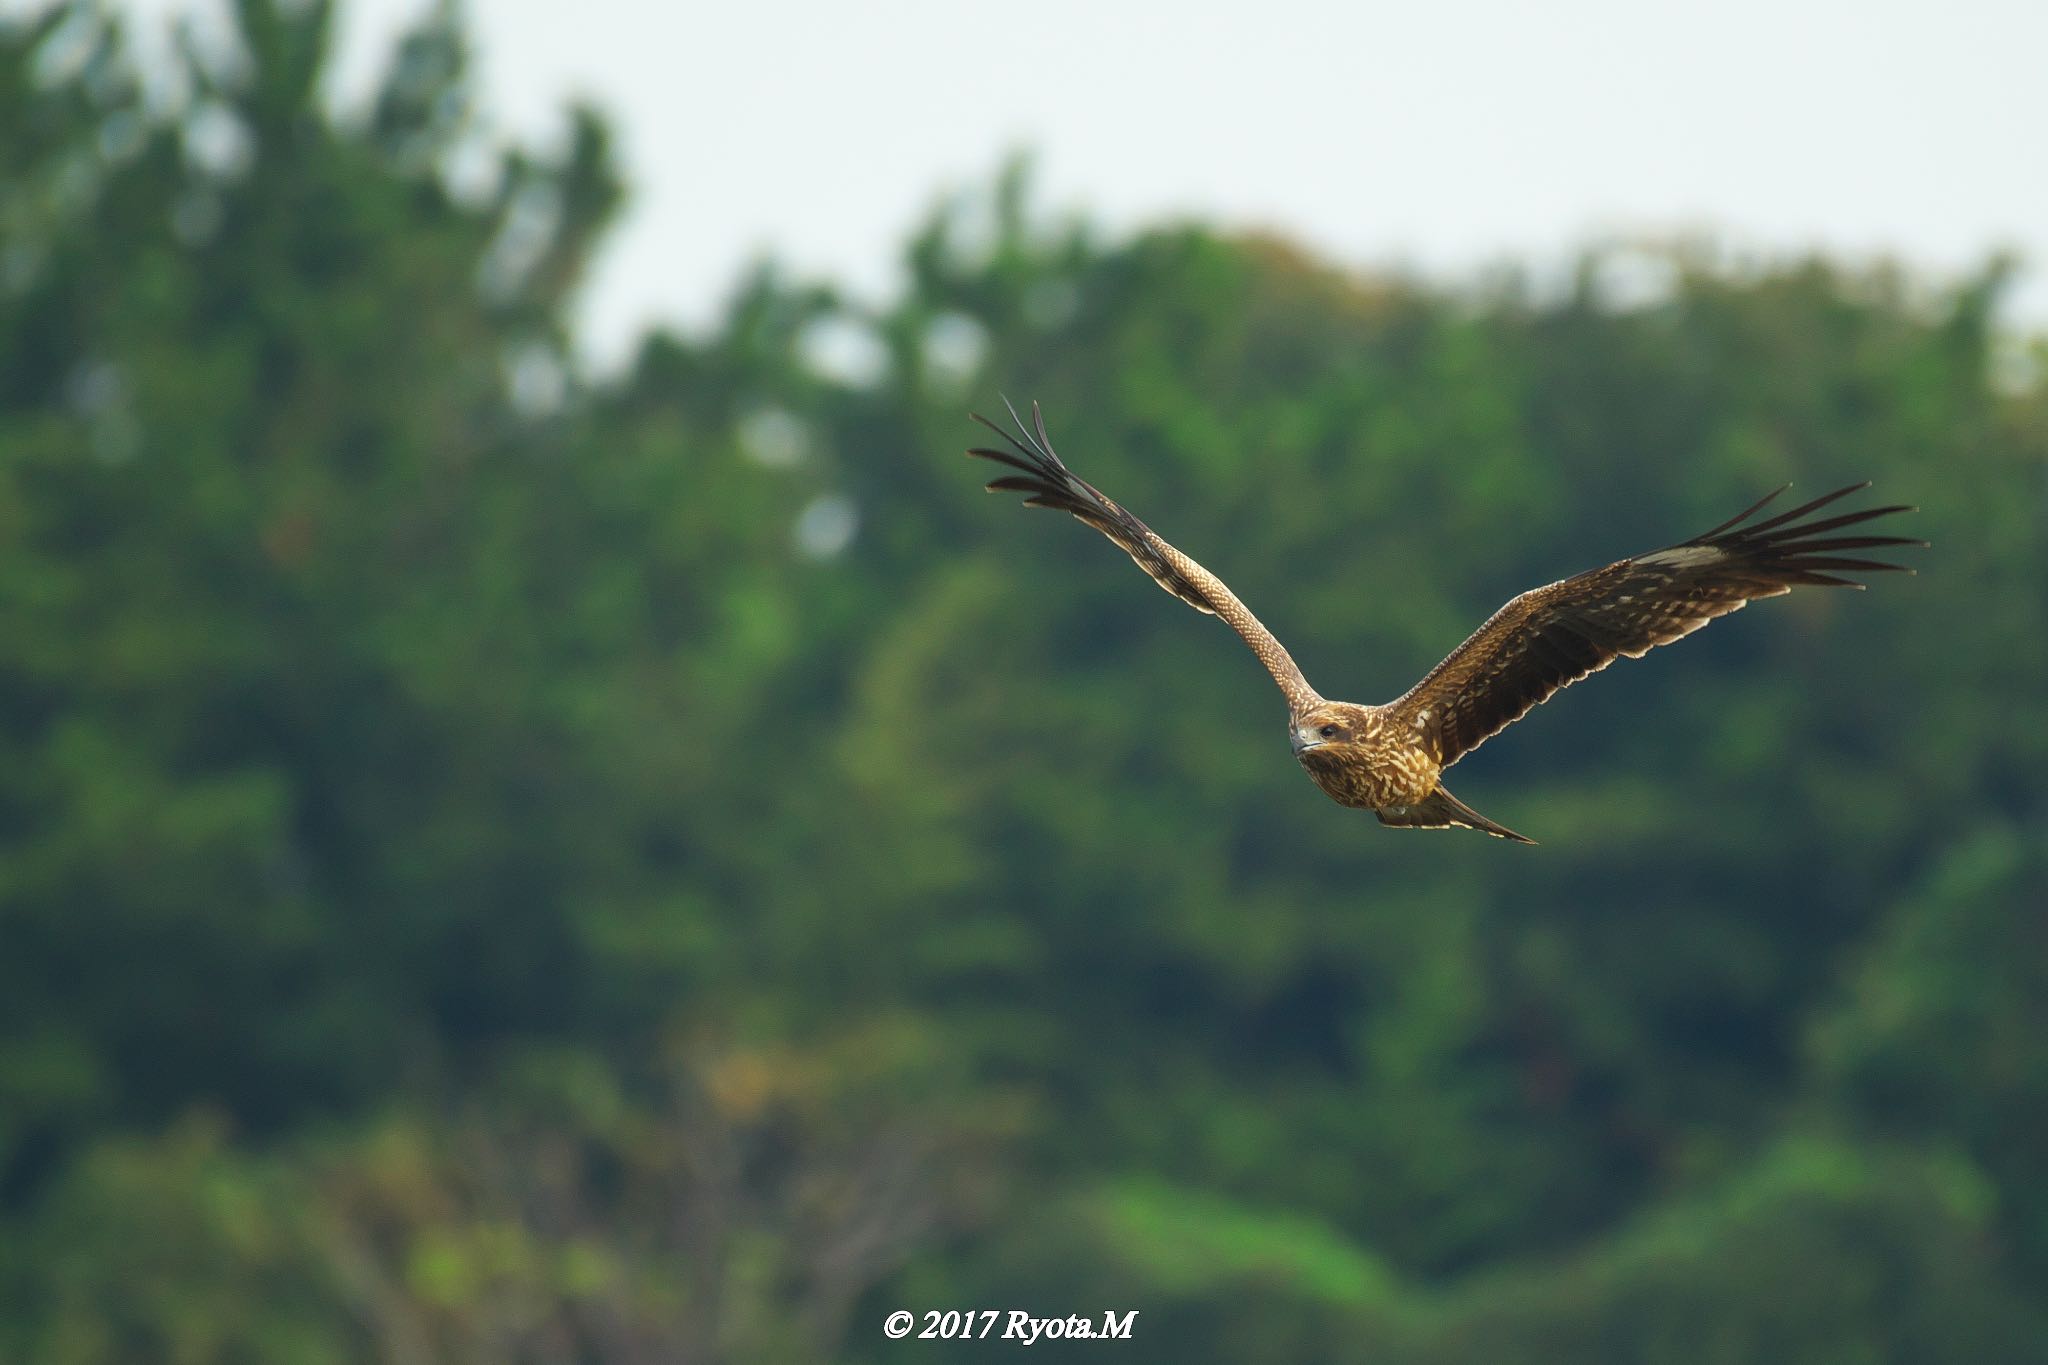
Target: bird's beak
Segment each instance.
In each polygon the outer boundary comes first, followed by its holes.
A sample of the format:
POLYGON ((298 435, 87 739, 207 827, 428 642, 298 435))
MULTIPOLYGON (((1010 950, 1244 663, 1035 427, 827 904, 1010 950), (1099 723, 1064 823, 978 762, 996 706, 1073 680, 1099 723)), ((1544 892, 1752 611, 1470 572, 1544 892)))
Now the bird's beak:
POLYGON ((1291 742, 1293 753, 1298 757, 1302 754, 1314 748, 1322 747, 1324 741, 1310 732, 1306 733, 1300 730, 1295 730, 1291 736, 1291 742))

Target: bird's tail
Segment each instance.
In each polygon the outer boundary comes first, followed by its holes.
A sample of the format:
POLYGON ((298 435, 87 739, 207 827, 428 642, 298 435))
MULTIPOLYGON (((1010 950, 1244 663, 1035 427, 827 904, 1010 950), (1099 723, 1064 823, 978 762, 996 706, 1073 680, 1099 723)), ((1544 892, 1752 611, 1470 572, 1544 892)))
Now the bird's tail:
POLYGON ((1537 842, 1491 820, 1468 807, 1439 783, 1428 798, 1412 805, 1379 808, 1376 813, 1381 823, 1388 826, 1406 828, 1434 828, 1461 827, 1475 829, 1496 837, 1526 844, 1537 842))

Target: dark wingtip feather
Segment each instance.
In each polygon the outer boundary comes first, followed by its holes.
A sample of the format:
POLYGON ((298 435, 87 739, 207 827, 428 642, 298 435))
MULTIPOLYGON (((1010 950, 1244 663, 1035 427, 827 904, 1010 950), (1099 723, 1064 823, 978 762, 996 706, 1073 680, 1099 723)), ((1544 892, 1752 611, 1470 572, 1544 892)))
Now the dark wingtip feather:
POLYGON ((1742 512, 1695 538, 1695 543, 1707 541, 1736 526, 1745 521, 1792 487, 1789 482, 1770 492, 1742 512))
POLYGON ((1883 562, 1835 556, 1806 556, 1789 562, 1792 566, 1860 571, 1909 571, 1906 566, 1883 562))
POLYGON ((1724 526, 1694 539, 1690 544, 1711 546, 1732 557, 1781 576, 1783 581, 1800 585, 1864 587, 1861 583, 1817 571, 1862 572, 1913 572, 1902 565, 1842 556, 1837 552, 1868 549, 1929 548, 1928 541, 1902 536, 1827 534, 1887 516, 1916 510, 1907 504, 1892 504, 1843 512, 1810 520, 1803 520, 1840 499, 1871 487, 1869 480, 1844 486, 1795 508, 1750 525, 1741 525, 1771 499, 1767 498, 1724 526))
POLYGON ((1910 510, 1903 505, 1889 505, 1843 513, 1811 522, 1780 526, 1773 523, 1764 523, 1737 533, 1739 537, 1763 543, 1789 543, 1796 540, 1910 510))
POLYGON ((1064 466, 1051 449, 1038 404, 1034 400, 1032 407, 1037 433, 1036 439, 1006 395, 999 395, 1017 430, 1016 437, 1005 431, 1006 438, 1057 468, 1064 466))
POLYGON ((1047 471, 1038 463, 1032 459, 1007 452, 983 448, 971 448, 964 453, 969 457, 982 458, 1020 471, 1035 477, 1048 477, 1047 471))
POLYGON ((1038 405, 1032 405, 1036 436, 1019 415, 1015 406, 1005 395, 999 395, 1016 429, 1010 429, 977 412, 970 411, 969 418, 999 435, 1015 454, 978 447, 967 450, 968 455, 999 461, 1019 469, 1040 474, 1052 482, 1059 482, 1071 477, 1061 460, 1052 450, 1038 405))
POLYGON ((1743 529, 1740 534, 1745 537, 1758 537, 1832 503, 1844 497, 1870 487, 1869 481, 1839 488, 1805 504, 1743 529))
POLYGON ((1851 536, 1799 541, 1798 548, 1804 552, 1875 548, 1880 547, 1909 547, 1930 548, 1930 542, 1909 537, 1889 536, 1851 536))

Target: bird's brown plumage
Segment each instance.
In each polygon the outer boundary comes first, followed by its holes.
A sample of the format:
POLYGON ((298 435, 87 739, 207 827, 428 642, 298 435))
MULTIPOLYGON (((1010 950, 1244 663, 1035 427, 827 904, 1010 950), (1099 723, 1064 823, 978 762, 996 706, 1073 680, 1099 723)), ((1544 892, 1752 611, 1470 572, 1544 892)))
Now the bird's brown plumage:
POLYGON ((1163 589, 1202 612, 1220 617, 1244 639, 1286 695, 1291 710, 1299 711, 1323 700, 1308 684, 1287 650, 1219 579, 1152 532, 1146 525, 1085 481, 1072 474, 1050 447, 1038 405, 1033 403, 1034 434, 1011 409, 1018 430, 1016 436, 976 413, 970 416, 1015 446, 1015 452, 977 448, 968 453, 1022 470, 1020 475, 998 478, 985 485, 988 491, 1024 491, 1026 505, 1064 510, 1118 544, 1163 589))
POLYGON ((1222 582, 1067 468, 1052 449, 1036 403, 1029 429, 1011 408, 1015 434, 976 414, 974 418, 1007 440, 1011 450, 976 448, 967 452, 1021 471, 989 482, 988 489, 1024 492, 1028 505, 1063 509, 1116 542, 1162 587, 1200 611, 1220 616, 1244 638, 1287 696, 1295 755, 1319 786, 1340 804, 1373 809, 1383 823, 1398 827, 1467 827, 1521 842, 1532 842, 1464 806, 1441 785, 1441 771, 1554 693, 1623 656, 1639 657, 1755 600, 1803 586, 1865 586, 1838 574, 1902 570, 1903 566, 1851 556, 1852 551, 1925 544, 1924 540, 1841 532, 1908 507, 1891 505, 1808 519, 1821 509, 1869 485, 1852 485, 1762 521, 1752 521, 1783 489, 1701 536, 1526 592, 1508 602, 1405 695, 1383 706, 1327 701, 1310 686, 1284 647, 1222 582))

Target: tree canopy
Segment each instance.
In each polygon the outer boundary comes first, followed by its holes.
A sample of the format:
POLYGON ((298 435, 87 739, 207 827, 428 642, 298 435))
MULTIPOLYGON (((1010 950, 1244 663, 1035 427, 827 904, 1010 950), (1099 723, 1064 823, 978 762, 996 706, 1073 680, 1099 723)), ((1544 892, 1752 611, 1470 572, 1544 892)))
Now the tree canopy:
POLYGON ((499 148, 487 188, 451 170, 474 140, 464 24, 444 6, 402 40, 369 104, 336 112, 323 96, 333 5, 237 0, 232 51, 189 42, 170 90, 146 89, 110 11, 79 0, 0 24, 0 1357, 41 1362, 942 1359, 967 1347, 881 1337, 892 1308, 1140 1309, 1129 1359, 1413 1362, 2034 1361, 2048 1324, 2048 347, 1999 322, 2006 262, 1959 281, 1820 258, 1744 262, 1703 247, 1593 251, 1561 286, 1507 274, 1458 286, 1331 265, 1282 240, 1178 223, 1119 238, 1039 210, 1022 165, 937 205, 879 304, 763 265, 704 335, 652 334, 618 375, 581 369, 568 305, 624 193, 603 117, 575 108, 557 148, 499 148), (1934 544, 1915 578, 1778 600, 1572 689, 1459 768, 1459 794, 1545 846, 1391 832, 1325 801, 1289 762, 1277 695, 1231 634, 1167 602, 1092 534, 979 497, 966 410, 1036 397, 1074 466, 1226 578, 1333 695, 1390 699, 1513 592, 1702 530, 1774 486, 1874 481, 1934 544))

